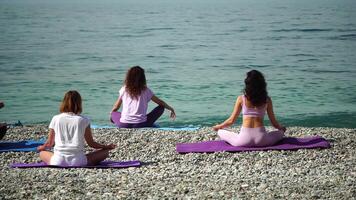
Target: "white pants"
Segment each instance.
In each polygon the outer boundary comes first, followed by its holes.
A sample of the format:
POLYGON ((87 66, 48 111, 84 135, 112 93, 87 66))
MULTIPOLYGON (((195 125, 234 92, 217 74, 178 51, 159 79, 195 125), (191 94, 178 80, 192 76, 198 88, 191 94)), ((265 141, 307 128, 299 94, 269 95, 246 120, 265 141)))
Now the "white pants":
POLYGON ((50 161, 50 165, 65 166, 86 166, 87 164, 87 158, 85 154, 84 153, 70 154, 69 155, 61 154, 55 152, 50 161))

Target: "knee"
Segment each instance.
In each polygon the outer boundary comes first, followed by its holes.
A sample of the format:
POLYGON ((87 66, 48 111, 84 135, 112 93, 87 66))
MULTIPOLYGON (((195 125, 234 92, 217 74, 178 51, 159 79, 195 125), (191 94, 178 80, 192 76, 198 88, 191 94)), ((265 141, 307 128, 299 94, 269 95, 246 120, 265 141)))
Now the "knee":
POLYGON ((218 130, 217 134, 221 140, 222 139, 223 139, 225 134, 225 130, 219 129, 221 130, 218 130))
POLYGON ((157 106, 158 113, 163 114, 163 113, 165 109, 163 106, 159 105, 160 106, 157 106))
POLYGON ((281 139, 285 136, 284 131, 281 130, 276 132, 276 137, 279 139, 281 139))
POLYGON ((46 155, 46 151, 40 151, 39 154, 40 158, 44 157, 46 155))
POLYGON ((109 150, 104 150, 103 153, 103 157, 107 158, 109 155, 109 150))

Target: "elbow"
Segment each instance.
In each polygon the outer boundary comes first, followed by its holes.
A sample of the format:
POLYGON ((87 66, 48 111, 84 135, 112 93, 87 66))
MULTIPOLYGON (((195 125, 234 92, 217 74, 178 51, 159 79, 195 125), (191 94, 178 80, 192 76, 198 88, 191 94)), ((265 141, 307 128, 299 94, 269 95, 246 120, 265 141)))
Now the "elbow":
POLYGON ((165 107, 165 102, 161 100, 160 101, 159 100, 157 104, 162 107, 165 107))
POLYGON ((228 121, 227 120, 225 124, 228 126, 230 126, 234 124, 234 120, 230 119, 228 121))

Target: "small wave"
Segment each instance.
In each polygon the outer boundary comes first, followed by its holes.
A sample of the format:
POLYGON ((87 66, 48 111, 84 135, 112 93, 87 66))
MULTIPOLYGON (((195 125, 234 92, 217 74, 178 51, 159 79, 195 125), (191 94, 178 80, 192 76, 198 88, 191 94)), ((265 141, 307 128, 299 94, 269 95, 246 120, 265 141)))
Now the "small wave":
POLYGON ((116 37, 125 38, 140 38, 145 37, 152 36, 152 34, 136 33, 138 34, 121 34, 116 36, 116 37))
POLYGON ((335 31, 340 32, 356 32, 356 29, 338 29, 335 31))
POLYGON ((124 35, 119 35, 119 37, 127 38, 136 37, 134 35, 130 34, 122 34, 124 35))
POLYGON ((97 32, 93 30, 81 29, 78 31, 81 32, 92 33, 97 32))
POLYGON ((193 62, 197 62, 204 61, 207 59, 201 58, 195 58, 194 57, 193 62))
POLYGON ((75 60, 84 60, 99 61, 103 61, 103 58, 102 57, 92 56, 83 56, 85 57, 80 57, 75 60))
POLYGON ((316 58, 310 58, 308 59, 300 59, 296 61, 299 62, 305 62, 316 61, 320 61, 320 59, 316 58))
POLYGON ((255 68, 263 68, 272 66, 270 65, 261 65, 251 64, 247 66, 255 68))
MULTIPOLYGON (((244 69, 247 67, 243 65, 223 65, 220 67, 227 68, 237 68, 244 69)), ((221 66, 216 66, 219 67, 221 66)))
POLYGON ((262 40, 279 40, 288 39, 288 37, 284 36, 271 36, 267 37, 264 39, 262 40))
POLYGON ((352 71, 346 70, 326 70, 310 69, 301 69, 300 71, 306 72, 317 73, 349 73, 352 71))
POLYGON ((356 40, 356 34, 345 34, 341 35, 332 37, 328 37, 327 39, 332 40, 356 40))
POLYGON ((113 69, 95 69, 91 71, 94 73, 108 72, 113 71, 113 69))
POLYGON ((157 47, 170 49, 175 49, 178 47, 175 45, 166 44, 164 45, 160 45, 157 47))
POLYGON ((161 13, 158 12, 150 11, 146 13, 152 15, 159 14, 161 13))
POLYGON ((143 30, 146 31, 160 31, 163 30, 161 31, 170 30, 174 30, 174 28, 168 27, 161 27, 159 28, 148 28, 143 30))
POLYGON ((35 66, 33 67, 29 68, 32 70, 46 70, 46 67, 40 66, 35 66))
POLYGON ((193 46, 195 48, 209 47, 209 45, 202 44, 198 44, 193 46))
POLYGON ((288 55, 286 56, 299 57, 315 57, 315 55, 311 54, 307 54, 301 53, 299 54, 294 54, 288 55))
POLYGON ((329 32, 334 30, 332 29, 322 29, 312 28, 308 28, 306 29, 280 29, 272 30, 272 32, 329 32))

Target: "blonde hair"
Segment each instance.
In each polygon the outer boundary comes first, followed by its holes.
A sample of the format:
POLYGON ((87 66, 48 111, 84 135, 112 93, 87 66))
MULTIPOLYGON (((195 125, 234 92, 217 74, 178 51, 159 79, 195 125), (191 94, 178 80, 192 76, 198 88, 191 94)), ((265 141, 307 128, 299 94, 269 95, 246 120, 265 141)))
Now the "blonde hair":
POLYGON ((61 113, 66 112, 72 112, 76 114, 80 114, 82 111, 82 100, 81 96, 78 91, 72 90, 67 92, 66 92, 63 99, 59 110, 61 113))

